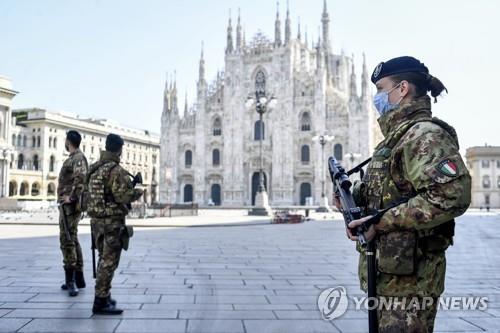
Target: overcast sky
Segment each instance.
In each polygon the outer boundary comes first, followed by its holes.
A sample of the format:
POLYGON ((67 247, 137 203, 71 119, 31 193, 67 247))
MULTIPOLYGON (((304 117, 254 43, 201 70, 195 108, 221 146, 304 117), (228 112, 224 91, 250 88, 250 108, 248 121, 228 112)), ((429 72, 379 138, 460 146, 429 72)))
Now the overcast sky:
MULTIPOLYGON (((86 116, 109 118, 127 125, 159 132, 165 77, 176 70, 182 108, 186 90, 191 104, 194 100, 201 40, 204 40, 207 78, 211 81, 223 66, 227 21, 231 8, 234 25, 239 7, 248 42, 259 29, 269 36, 273 37, 276 2, 268 0, 219 0, 215 1, 189 0, 172 0, 40 1, 0 0, 1 51, 0 56, 0 74, 12 79, 15 90, 21 91, 14 101, 14 108, 39 107, 70 112, 86 116)), ((402 55, 412 55, 424 62, 434 76, 440 78, 449 90, 449 94, 433 106, 434 114, 456 127, 463 148, 475 145, 500 145, 500 117, 498 77, 500 73, 500 1, 491 0, 459 1, 391 1, 327 0, 331 23, 330 32, 334 51, 355 55, 358 75, 361 70, 362 52, 366 53, 370 72, 378 62, 402 55)), ((292 35, 296 34, 299 15, 303 34, 307 26, 309 38, 318 36, 323 0, 290 0, 292 35)), ((287 2, 281 0, 280 11, 283 25, 287 2)))

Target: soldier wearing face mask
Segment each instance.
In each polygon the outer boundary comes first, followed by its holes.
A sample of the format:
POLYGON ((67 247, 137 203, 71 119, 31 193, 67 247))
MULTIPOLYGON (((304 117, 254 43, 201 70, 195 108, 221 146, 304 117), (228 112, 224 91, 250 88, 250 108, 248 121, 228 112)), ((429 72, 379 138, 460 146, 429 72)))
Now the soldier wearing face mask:
MULTIPOLYGON (((453 242, 455 218, 463 214, 471 203, 471 179, 459 152, 458 138, 454 129, 443 121, 432 117, 430 94, 435 100, 446 89, 440 80, 429 74, 428 68, 416 58, 405 56, 380 63, 375 69, 371 78, 377 89, 377 93, 374 97, 374 104, 380 116, 378 120, 384 139, 376 148, 363 180, 364 186, 355 199, 357 204, 365 210, 365 217, 350 223, 349 227, 355 227, 367 220, 374 211, 396 205, 382 216, 379 223, 371 226, 365 234, 367 240, 375 239, 377 264, 376 292, 378 298, 397 297, 404 302, 400 307, 378 308, 378 320, 379 332, 432 332, 437 309, 438 298, 444 290, 446 264, 445 251, 453 242)), ((361 288, 366 291, 367 285, 365 250, 358 246, 360 254, 359 269, 361 288)), ((358 240, 348 229, 350 240, 358 240)))

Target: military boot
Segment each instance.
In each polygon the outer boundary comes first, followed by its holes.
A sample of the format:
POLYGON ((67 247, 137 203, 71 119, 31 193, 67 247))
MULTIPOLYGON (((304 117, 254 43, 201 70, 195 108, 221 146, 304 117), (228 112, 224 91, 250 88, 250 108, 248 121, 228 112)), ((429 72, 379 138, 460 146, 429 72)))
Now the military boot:
POLYGON ((75 271, 72 269, 66 269, 65 272, 66 281, 65 286, 66 284, 66 289, 64 290, 68 290, 68 292, 69 296, 73 297, 78 295, 78 288, 76 287, 74 278, 75 274, 74 275, 75 271))
POLYGON ((121 309, 116 308, 116 305, 112 304, 109 299, 109 297, 105 297, 103 298, 99 297, 95 297, 93 306, 92 310, 93 314, 110 315, 117 315, 122 314, 123 310, 121 309))
POLYGON ((83 271, 75 271, 75 277, 76 287, 80 289, 87 287, 85 281, 83 271))
POLYGON ((114 306, 116 306, 116 302, 117 303, 115 299, 111 298, 111 293, 108 297, 108 302, 114 306))

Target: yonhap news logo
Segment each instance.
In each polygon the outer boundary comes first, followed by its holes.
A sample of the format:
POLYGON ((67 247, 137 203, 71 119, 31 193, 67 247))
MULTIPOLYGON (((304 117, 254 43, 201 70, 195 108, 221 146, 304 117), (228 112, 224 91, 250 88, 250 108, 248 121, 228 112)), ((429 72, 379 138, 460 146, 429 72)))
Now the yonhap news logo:
POLYGON ((318 297, 317 303, 323 319, 329 321, 341 317, 347 310, 349 302, 355 306, 351 307, 355 310, 394 310, 407 311, 405 310, 419 311, 426 310, 435 307, 441 311, 453 311, 457 310, 466 311, 476 311, 474 310, 485 311, 488 307, 488 298, 484 296, 442 296, 437 298, 431 297, 393 296, 379 296, 372 299, 365 296, 355 296, 349 297, 345 287, 341 286, 337 286, 323 290, 318 297))
POLYGON ((341 316, 346 312, 348 305, 348 301, 347 292, 345 288, 341 286, 337 287, 329 288, 325 290, 319 295, 317 303, 323 319, 326 320, 332 320, 337 318, 341 316))

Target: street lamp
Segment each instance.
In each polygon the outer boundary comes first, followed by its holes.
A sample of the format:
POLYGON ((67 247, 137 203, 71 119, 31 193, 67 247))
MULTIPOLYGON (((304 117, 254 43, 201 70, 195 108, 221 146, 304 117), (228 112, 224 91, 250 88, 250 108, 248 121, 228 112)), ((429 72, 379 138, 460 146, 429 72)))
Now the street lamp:
POLYGON ((317 142, 321 145, 321 158, 322 174, 321 178, 322 188, 321 201, 320 206, 317 210, 317 212, 328 212, 329 210, 328 205, 328 201, 325 194, 325 166, 326 162, 324 154, 324 147, 327 142, 329 142, 333 141, 335 137, 330 135, 324 134, 322 135, 317 135, 312 138, 312 141, 317 142))
POLYGON ((277 100, 273 96, 268 99, 265 92, 261 89, 257 89, 255 92, 255 99, 253 96, 249 96, 244 105, 249 109, 255 105, 256 111, 259 115, 259 147, 260 155, 259 178, 259 186, 255 201, 255 206, 249 214, 252 215, 262 215, 267 216, 271 211, 268 198, 264 184, 264 175, 263 171, 264 167, 263 148, 263 138, 264 134, 263 119, 263 115, 267 110, 271 110, 276 106, 277 100))

